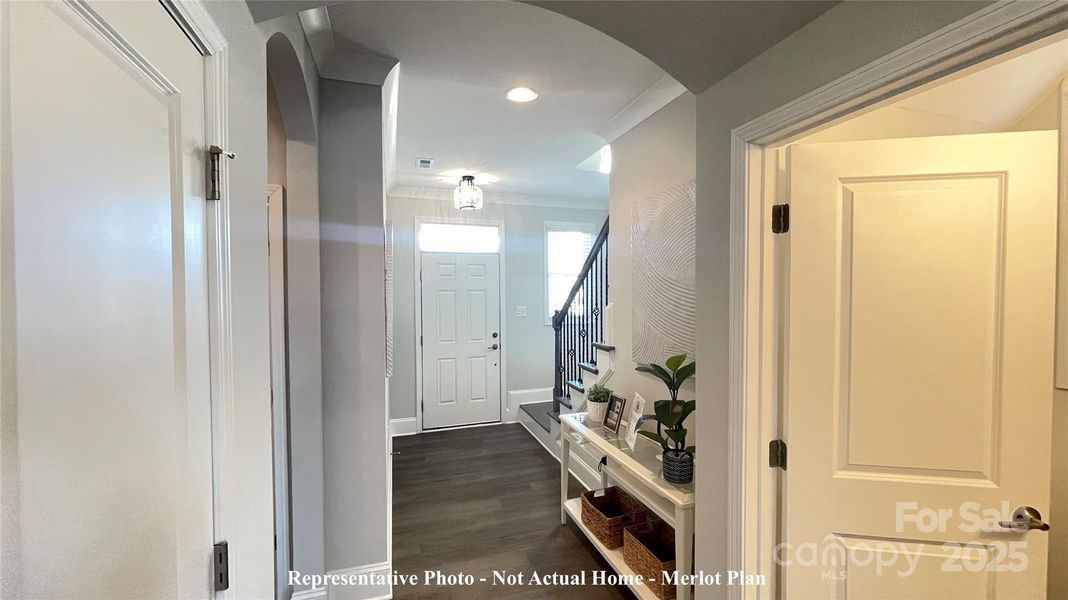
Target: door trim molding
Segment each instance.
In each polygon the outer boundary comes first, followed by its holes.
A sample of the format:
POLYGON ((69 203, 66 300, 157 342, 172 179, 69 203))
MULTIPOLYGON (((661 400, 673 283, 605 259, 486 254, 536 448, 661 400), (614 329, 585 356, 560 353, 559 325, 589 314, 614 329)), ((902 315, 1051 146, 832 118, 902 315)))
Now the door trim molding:
MULTIPOLYGON (((236 364, 234 356, 231 251, 231 201, 229 161, 221 161, 220 200, 206 204, 206 229, 209 291, 212 415, 214 531, 216 541, 230 541, 229 561, 231 573, 262 573, 264 565, 256 564, 258 552, 241 552, 242 547, 252 551, 248 544, 234 543, 240 540, 262 539, 273 530, 273 517, 266 523, 246 507, 260 504, 260 499, 249 494, 260 489, 259 468, 250 468, 241 458, 237 418, 238 408, 234 387, 236 364)), ((206 140, 223 148, 229 148, 229 49, 227 40, 207 11, 202 0, 166 0, 165 7, 189 39, 205 55, 206 140)), ((215 594, 216 600, 223 600, 258 595, 261 583, 247 577, 232 577, 229 589, 215 594)))
POLYGON ((286 187, 276 184, 267 184, 266 189, 268 216, 268 252, 270 312, 271 396, 274 488, 275 578, 275 592, 278 600, 286 600, 293 590, 288 584, 284 574, 292 567, 292 527, 290 451, 289 434, 289 415, 288 284, 286 187))
POLYGON ((499 230, 501 243, 497 254, 499 258, 500 334, 501 338, 500 395, 500 418, 494 424, 502 422, 507 410, 507 368, 508 336, 506 318, 507 313, 506 272, 507 240, 504 220, 416 216, 414 220, 412 233, 414 260, 415 320, 414 334, 416 386, 415 406, 417 423, 416 433, 424 433, 422 402, 423 398, 423 348, 419 341, 422 335, 422 286, 420 277, 423 253, 419 248, 418 236, 421 225, 425 223, 444 223, 497 226, 499 230))
POLYGON ((137 72, 147 79, 164 96, 172 96, 180 91, 156 67, 146 60, 144 56, 129 44, 123 36, 116 31, 84 0, 65 0, 66 5, 115 52, 120 56, 137 72))
POLYGON ((765 462, 767 443, 779 430, 779 359, 777 330, 783 315, 777 303, 784 286, 776 278, 776 268, 786 251, 778 248, 766 225, 768 212, 775 199, 772 144, 781 144, 892 100, 896 96, 1068 29, 1068 4, 1053 2, 1004 2, 993 4, 732 130, 731 135, 729 384, 728 389, 728 564, 745 572, 767 574, 772 585, 765 591, 740 587, 728 588, 730 598, 778 597, 773 551, 777 543, 776 514, 784 486, 765 462))

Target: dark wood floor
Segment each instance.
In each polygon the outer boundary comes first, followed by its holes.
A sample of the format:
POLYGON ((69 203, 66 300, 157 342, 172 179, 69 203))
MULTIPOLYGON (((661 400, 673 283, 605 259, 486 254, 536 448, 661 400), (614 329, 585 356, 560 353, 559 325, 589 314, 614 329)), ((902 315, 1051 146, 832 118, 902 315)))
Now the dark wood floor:
MULTIPOLYGON (((530 587, 526 586, 506 587, 477 583, 480 576, 492 580, 492 570, 540 574, 612 570, 571 521, 566 527, 559 524, 559 464, 520 424, 513 424, 430 433, 394 438, 393 505, 393 567, 398 573, 423 575, 424 570, 438 570, 446 574, 466 573, 475 576, 475 587, 395 586, 394 599, 497 598, 570 598, 586 600, 633 598, 629 590, 615 587, 530 587)), ((570 482, 572 497, 583 489, 573 477, 570 482)))

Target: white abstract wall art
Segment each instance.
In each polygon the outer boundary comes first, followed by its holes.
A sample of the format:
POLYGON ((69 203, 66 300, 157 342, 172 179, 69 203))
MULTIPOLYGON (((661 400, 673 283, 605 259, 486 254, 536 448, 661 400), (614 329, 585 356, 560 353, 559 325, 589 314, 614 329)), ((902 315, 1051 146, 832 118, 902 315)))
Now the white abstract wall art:
POLYGON ((684 353, 695 359, 695 181, 691 180, 635 202, 632 208, 631 245, 633 287, 632 296, 632 358, 637 363, 662 363, 668 356, 684 353))

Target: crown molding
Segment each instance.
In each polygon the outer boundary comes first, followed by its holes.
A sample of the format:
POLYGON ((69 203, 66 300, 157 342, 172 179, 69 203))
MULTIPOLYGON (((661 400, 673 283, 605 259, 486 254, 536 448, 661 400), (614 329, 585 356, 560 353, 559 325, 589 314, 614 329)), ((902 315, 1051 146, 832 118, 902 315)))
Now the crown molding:
POLYGON ((339 3, 343 0, 247 0, 246 2, 249 12, 255 23, 259 23, 280 17, 291 15, 307 10, 339 3))
MULTIPOLYGON (((503 205, 526 206, 596 210, 608 210, 608 199, 552 196, 544 196, 529 194, 504 193, 488 191, 484 191, 484 200, 487 205, 503 205)), ((452 189, 406 186, 395 186, 386 194, 389 198, 427 200, 452 203, 452 189)))
POLYGON ((325 5, 298 13, 299 18, 321 78, 348 82, 381 86, 393 68, 399 63, 398 59, 379 55, 348 52, 337 50, 334 40, 333 30, 328 11, 325 5))
POLYGON ((687 88, 670 76, 666 74, 618 111, 595 131, 609 144, 616 140, 683 94, 687 92, 687 88))

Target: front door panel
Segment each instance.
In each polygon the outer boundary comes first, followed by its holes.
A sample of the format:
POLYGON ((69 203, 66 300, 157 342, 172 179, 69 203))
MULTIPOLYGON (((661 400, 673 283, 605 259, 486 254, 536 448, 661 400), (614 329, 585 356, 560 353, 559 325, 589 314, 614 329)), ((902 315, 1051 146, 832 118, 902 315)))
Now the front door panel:
POLYGON ((499 256, 494 254, 423 253, 422 258, 423 403, 423 427, 427 429, 499 421, 501 396, 500 361, 501 354, 499 256))

